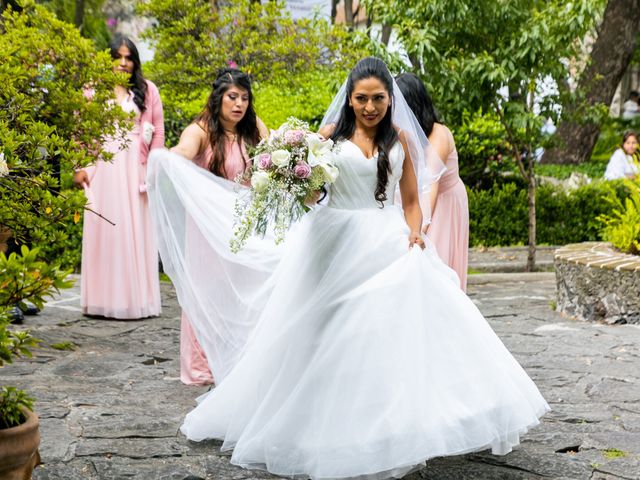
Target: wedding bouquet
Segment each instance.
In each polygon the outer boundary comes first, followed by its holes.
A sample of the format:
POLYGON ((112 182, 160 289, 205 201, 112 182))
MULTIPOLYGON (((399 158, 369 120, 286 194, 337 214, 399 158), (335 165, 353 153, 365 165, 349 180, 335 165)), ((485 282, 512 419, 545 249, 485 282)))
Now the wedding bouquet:
POLYGON ((240 252, 250 235, 255 234, 264 237, 269 225, 273 226, 276 244, 282 242, 291 223, 299 219, 309 208, 305 203, 306 199, 315 192, 321 190, 324 185, 333 183, 338 175, 338 169, 333 165, 332 142, 311 131, 306 123, 294 118, 289 118, 278 130, 272 131, 269 137, 258 144, 254 152, 252 169, 243 176, 245 181, 250 180, 251 187, 247 193, 238 197, 235 208, 236 223, 230 247, 233 252, 240 252))

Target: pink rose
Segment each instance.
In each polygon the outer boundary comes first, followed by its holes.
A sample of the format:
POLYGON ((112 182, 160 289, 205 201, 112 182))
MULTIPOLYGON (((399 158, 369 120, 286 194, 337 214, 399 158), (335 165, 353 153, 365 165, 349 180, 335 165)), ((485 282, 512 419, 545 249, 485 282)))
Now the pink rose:
POLYGON ((311 174, 312 170, 309 164, 308 164, 304 162, 299 162, 294 168, 294 175, 300 179, 304 179, 308 178, 311 174))
POLYGON ((284 133, 284 140, 285 144, 289 145, 293 145, 301 143, 304 138, 304 132, 300 130, 289 130, 284 133))
POLYGON ((258 160, 258 167, 263 170, 269 169, 272 165, 271 155, 268 153, 264 153, 259 155, 258 160))

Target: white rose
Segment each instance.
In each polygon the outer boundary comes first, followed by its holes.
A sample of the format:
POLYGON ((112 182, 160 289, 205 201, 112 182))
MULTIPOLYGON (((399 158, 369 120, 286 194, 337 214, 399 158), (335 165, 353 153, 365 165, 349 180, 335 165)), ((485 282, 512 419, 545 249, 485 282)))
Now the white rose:
POLYGON ((9 173, 9 169, 6 161, 4 157, 4 153, 0 153, 0 177, 3 177, 8 175, 9 173))
POLYGON ((272 158, 272 163, 278 167, 284 167, 288 166, 291 157, 290 153, 286 150, 276 150, 271 154, 272 158))
POLYGON ((142 134, 143 140, 146 145, 150 145, 155 129, 154 125, 148 122, 144 122, 142 126, 142 134))
POLYGON ((268 173, 264 171, 257 171, 252 174, 251 180, 251 184, 254 189, 258 192, 262 191, 266 189, 269 183, 270 178, 268 173))
POLYGON ((333 141, 329 139, 323 140, 318 134, 308 134, 306 137, 308 148, 308 156, 307 163, 313 167, 323 163, 328 163, 332 157, 332 153, 333 141))
POLYGON ((320 166, 324 171, 325 175, 326 182, 332 184, 330 183, 334 183, 337 178, 339 174, 339 172, 338 168, 328 163, 321 163, 320 166))

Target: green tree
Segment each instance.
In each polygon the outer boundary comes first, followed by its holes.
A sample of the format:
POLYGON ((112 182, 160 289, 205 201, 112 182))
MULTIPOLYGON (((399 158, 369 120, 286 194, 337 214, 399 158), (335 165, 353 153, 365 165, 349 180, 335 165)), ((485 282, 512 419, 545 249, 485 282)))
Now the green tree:
POLYGON ((395 25, 398 35, 412 62, 414 70, 424 78, 439 106, 449 119, 459 119, 465 111, 494 111, 503 125, 510 150, 510 156, 527 185, 529 255, 527 265, 528 270, 535 268, 536 224, 536 208, 535 151, 545 144, 546 137, 541 130, 547 118, 556 119, 563 100, 562 91, 556 87, 567 82, 569 60, 580 56, 581 41, 592 28, 603 7, 603 0, 577 0, 569 4, 560 0, 516 0, 508 1, 480 0, 365 0, 366 5, 377 20, 395 25))
POLYGON ((585 115, 586 111, 599 107, 606 114, 619 84, 633 57, 637 47, 640 33, 640 0, 609 0, 586 66, 577 77, 578 87, 574 96, 567 104, 556 134, 556 145, 546 152, 542 160, 545 163, 554 163, 575 164, 587 161, 590 157, 596 144, 603 123, 601 118, 585 115))
MULTIPOLYGON (((85 201, 81 195, 59 195, 61 169, 68 177, 74 168, 88 165, 100 151, 100 143, 108 136, 116 135, 116 122, 126 122, 128 118, 111 99, 115 85, 124 81, 112 73, 110 56, 106 53, 98 53, 90 40, 82 38, 76 28, 57 19, 54 14, 30 0, 24 0, 15 11, 10 5, 5 9, 0 20, 0 161, 0 234, 13 236, 18 242, 25 241, 52 247, 65 241, 67 225, 78 221, 85 201), (86 94, 91 86, 94 99, 89 100, 86 94)), ((20 253, 0 254, 0 367, 16 356, 30 355, 30 349, 37 343, 29 333, 9 328, 8 308, 28 298, 41 308, 45 297, 72 284, 65 280, 69 272, 59 268, 56 259, 42 259, 38 248, 29 249, 23 245, 20 253)), ((10 427, 23 422, 21 407, 31 408, 32 400, 22 391, 9 386, 0 388, 0 428, 10 427)))
POLYGON ((59 19, 72 24, 76 26, 84 37, 92 39, 95 43, 98 49, 103 49, 107 48, 111 38, 111 35, 106 24, 105 17, 102 11, 104 0, 40 0, 37 2, 43 5, 56 14, 59 19))
MULTIPOLYGON (((397 64, 399 60, 362 33, 350 32, 343 26, 335 25, 324 19, 302 19, 294 21, 281 1, 265 2, 253 2, 246 0, 227 2, 223 5, 205 0, 152 0, 140 6, 140 13, 155 18, 158 24, 147 33, 155 46, 154 60, 145 66, 145 72, 159 85, 167 119, 167 142, 174 143, 179 133, 204 106, 217 70, 228 65, 235 65, 252 75, 261 116, 272 117, 265 109, 275 106, 280 114, 273 116, 273 122, 279 122, 290 115, 297 115, 312 123, 321 115, 350 68, 362 57, 374 53, 386 55, 385 59, 397 64)), ((278 127, 266 118, 270 127, 278 127)))
POLYGON ((5 231, 11 231, 14 238, 42 245, 57 244, 65 240, 65 224, 77 220, 85 202, 82 196, 60 194, 60 171, 68 176, 73 169, 88 165, 99 154, 101 141, 117 134, 115 123, 129 119, 112 100, 114 85, 124 82, 112 72, 110 55, 105 52, 97 52, 91 41, 81 37, 76 28, 55 18, 53 14, 32 1, 26 0, 20 13, 7 9, 0 20, 0 142, 0 227, 5 231), (89 101, 87 93, 90 86, 93 98, 89 101))

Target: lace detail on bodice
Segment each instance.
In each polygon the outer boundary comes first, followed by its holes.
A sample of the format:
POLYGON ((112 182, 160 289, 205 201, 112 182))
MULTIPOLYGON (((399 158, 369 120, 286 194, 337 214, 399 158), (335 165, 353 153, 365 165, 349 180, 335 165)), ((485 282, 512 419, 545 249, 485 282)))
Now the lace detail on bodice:
MULTIPOLYGON (((380 204, 375 200, 374 195, 377 183, 377 154, 371 158, 367 159, 359 147, 347 139, 337 143, 334 149, 334 163, 340 172, 336 181, 331 187, 328 205, 334 208, 346 209, 379 208, 380 204)), ((389 154, 391 166, 386 192, 388 197, 384 205, 392 205, 394 201, 394 193, 402 174, 404 151, 399 141, 392 148, 389 154)))

